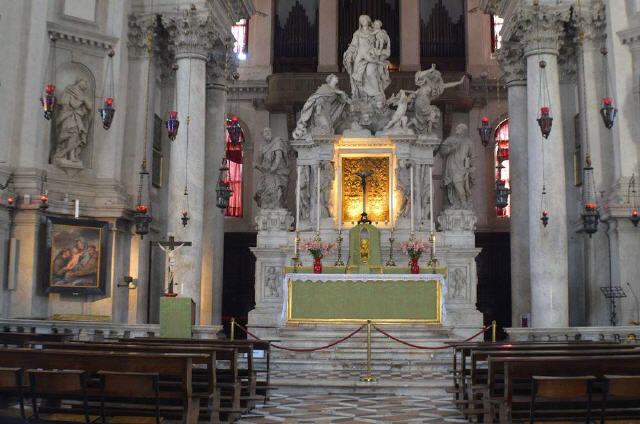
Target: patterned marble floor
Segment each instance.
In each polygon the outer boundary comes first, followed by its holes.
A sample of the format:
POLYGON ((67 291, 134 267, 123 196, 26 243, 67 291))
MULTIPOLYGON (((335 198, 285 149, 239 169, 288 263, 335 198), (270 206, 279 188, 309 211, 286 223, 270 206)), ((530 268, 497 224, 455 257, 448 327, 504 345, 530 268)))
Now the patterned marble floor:
POLYGON ((272 396, 271 401, 265 405, 260 404, 252 411, 240 419, 239 424, 261 424, 282 423, 286 424, 329 423, 377 423, 381 424, 390 423, 467 423, 450 401, 450 397, 435 399, 413 396, 359 395, 304 395, 288 396, 280 394, 272 396))

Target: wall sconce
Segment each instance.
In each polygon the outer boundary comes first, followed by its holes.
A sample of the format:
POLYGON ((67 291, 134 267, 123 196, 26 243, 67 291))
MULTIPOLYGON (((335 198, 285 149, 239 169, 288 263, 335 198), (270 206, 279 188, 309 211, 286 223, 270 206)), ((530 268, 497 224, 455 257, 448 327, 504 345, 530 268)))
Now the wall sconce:
POLYGON ((137 288, 137 280, 130 276, 124 276, 123 280, 125 284, 117 284, 118 289, 119 288, 126 287, 130 290, 138 289, 137 288))

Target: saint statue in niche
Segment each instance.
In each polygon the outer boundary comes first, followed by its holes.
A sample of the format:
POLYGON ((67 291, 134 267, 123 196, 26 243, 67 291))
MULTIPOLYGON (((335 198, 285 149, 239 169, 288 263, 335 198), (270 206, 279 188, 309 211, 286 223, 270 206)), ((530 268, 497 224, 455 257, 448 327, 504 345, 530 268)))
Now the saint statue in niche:
POLYGON ((407 159, 398 159, 396 170, 396 182, 397 188, 400 194, 400 198, 398 210, 398 217, 406 218, 411 209, 409 207, 410 203, 410 194, 411 190, 410 183, 410 175, 411 161, 407 159))
POLYGON ((443 159, 445 168, 444 175, 444 184, 447 190, 447 197, 448 203, 451 209, 472 209, 471 187, 473 183, 472 176, 472 145, 468 133, 467 125, 461 123, 456 126, 455 134, 445 139, 439 149, 439 154, 443 159))
POLYGON ((267 127, 263 131, 263 136, 265 143, 262 147, 255 167, 262 175, 259 181, 254 198, 259 208, 264 209, 280 209, 285 208, 285 201, 289 179, 289 173, 288 156, 289 148, 285 141, 280 137, 273 137, 271 129, 267 127))
POLYGON ((374 26, 370 17, 362 14, 359 18, 359 29, 354 32, 352 40, 343 56, 344 67, 350 76, 352 95, 353 99, 380 101, 385 99, 384 91, 389 85, 391 81, 388 70, 390 52, 390 42, 388 34, 383 30, 381 21, 376 21, 374 26))
POLYGON ((92 99, 89 93, 89 83, 84 78, 77 78, 75 82, 69 85, 65 88, 58 104, 58 111, 56 117, 57 144, 53 157, 55 163, 60 166, 83 166, 79 156, 83 148, 86 146, 88 133, 93 110, 92 99))

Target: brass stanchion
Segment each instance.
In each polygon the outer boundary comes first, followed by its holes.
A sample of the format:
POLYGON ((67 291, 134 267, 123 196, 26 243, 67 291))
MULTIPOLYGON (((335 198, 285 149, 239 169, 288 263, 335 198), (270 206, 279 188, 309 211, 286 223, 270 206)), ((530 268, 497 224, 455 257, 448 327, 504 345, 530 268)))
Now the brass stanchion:
POLYGON ((231 318, 230 327, 230 340, 233 341, 234 341, 235 337, 235 318, 231 318))
POLYGON ((367 320, 367 374, 360 377, 360 381, 365 382, 376 382, 377 378, 372 374, 371 355, 371 329, 372 325, 371 320, 367 320))
POLYGON ((496 343, 496 335, 497 325, 496 320, 493 320, 492 323, 492 342, 496 343))

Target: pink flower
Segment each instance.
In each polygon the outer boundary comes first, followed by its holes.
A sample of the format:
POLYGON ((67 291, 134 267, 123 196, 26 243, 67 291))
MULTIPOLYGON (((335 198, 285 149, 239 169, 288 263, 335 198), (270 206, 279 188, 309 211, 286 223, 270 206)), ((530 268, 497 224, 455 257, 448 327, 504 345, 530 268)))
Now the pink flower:
POLYGON ((324 242, 320 240, 316 239, 311 239, 307 240, 303 240, 300 245, 300 249, 309 251, 310 255, 316 258, 322 258, 335 248, 335 243, 329 242, 324 242))
POLYGON ((431 249, 431 243, 422 240, 415 239, 406 241, 401 244, 402 251, 410 257, 413 258, 419 258, 424 251, 431 249))

